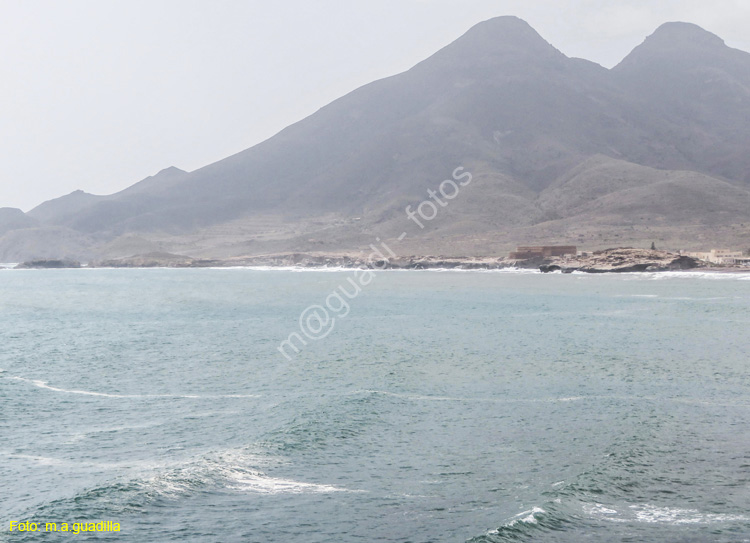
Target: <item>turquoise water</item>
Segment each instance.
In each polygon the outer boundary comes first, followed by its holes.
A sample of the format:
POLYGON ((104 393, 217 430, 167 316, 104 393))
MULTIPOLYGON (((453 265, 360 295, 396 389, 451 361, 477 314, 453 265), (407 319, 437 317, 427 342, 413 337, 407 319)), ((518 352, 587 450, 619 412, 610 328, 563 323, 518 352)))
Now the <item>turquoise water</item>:
POLYGON ((750 542, 750 275, 639 274, 635 275, 549 275, 494 272, 381 272, 349 302, 350 313, 329 311, 336 324, 324 339, 310 340, 288 361, 276 348, 293 332, 300 332, 299 314, 354 277, 352 271, 174 270, 0 270, 0 541, 253 542, 485 542, 508 541, 561 542, 750 542), (115 521, 122 526, 117 534, 9 533, 9 521, 54 522, 115 521))

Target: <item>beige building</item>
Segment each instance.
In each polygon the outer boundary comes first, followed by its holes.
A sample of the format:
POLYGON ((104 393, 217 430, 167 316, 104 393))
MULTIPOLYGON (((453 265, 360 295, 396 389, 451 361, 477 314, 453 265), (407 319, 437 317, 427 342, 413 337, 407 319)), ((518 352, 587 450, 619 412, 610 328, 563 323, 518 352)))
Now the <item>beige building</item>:
POLYGON ((742 251, 727 249, 713 249, 707 252, 685 252, 684 255, 717 264, 741 264, 750 262, 750 257, 745 256, 742 251))

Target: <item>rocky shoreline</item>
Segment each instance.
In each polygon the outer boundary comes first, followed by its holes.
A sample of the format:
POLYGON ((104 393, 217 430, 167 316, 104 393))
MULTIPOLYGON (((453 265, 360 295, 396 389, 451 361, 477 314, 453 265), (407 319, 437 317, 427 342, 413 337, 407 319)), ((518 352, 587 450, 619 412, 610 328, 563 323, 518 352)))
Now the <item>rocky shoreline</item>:
POLYGON ((181 268, 220 267, 298 267, 306 268, 393 269, 496 269, 516 267, 516 262, 500 258, 451 257, 435 256, 413 256, 374 260, 358 255, 335 255, 300 253, 277 254, 225 259, 195 259, 187 256, 164 253, 151 253, 151 254, 92 262, 87 266, 94 268, 137 268, 160 267, 181 268))
POLYGON ((324 269, 329 268, 360 269, 422 270, 431 269, 478 270, 518 269, 537 270, 547 273, 552 272, 618 273, 687 270, 726 271, 750 271, 749 267, 728 266, 718 267, 696 259, 670 252, 629 248, 617 248, 598 251, 582 256, 572 256, 520 260, 492 257, 401 256, 388 259, 373 260, 361 255, 337 254, 287 253, 223 259, 202 259, 168 253, 151 253, 122 258, 93 261, 84 266, 80 262, 62 259, 36 260, 20 264, 15 268, 24 269, 99 268, 204 268, 251 267, 324 269))
POLYGON ((62 269, 81 268, 82 264, 78 261, 69 259, 38 259, 24 262, 15 266, 15 269, 62 269))

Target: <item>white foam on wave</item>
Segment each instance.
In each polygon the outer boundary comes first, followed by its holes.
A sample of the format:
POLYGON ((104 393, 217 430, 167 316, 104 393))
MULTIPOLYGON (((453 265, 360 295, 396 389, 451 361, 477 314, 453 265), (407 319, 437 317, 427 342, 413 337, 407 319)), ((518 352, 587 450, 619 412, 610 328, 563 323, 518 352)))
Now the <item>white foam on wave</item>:
POLYGON ((24 454, 10 453, 4 453, 5 457, 14 458, 31 461, 39 465, 48 466, 58 466, 71 464, 71 462, 63 459, 58 458, 24 454))
POLYGON ((391 268, 387 269, 367 268, 343 267, 314 267, 292 266, 228 266, 226 267, 209 267, 200 269, 223 270, 241 270, 262 271, 285 272, 334 272, 336 273, 362 271, 370 271, 375 273, 430 272, 483 273, 527 274, 542 274, 538 269, 507 268, 496 269, 466 268, 428 268, 424 269, 404 268, 391 268))
POLYGON ((512 521, 510 525, 512 525, 518 522, 537 524, 537 519, 534 515, 547 513, 544 509, 538 507, 534 507, 533 509, 522 513, 518 515, 521 518, 512 521))
POLYGON ((597 503, 593 504, 586 504, 583 506, 584 512, 590 516, 601 519, 602 518, 607 518, 612 519, 612 516, 618 514, 617 510, 606 507, 602 504, 597 503))
POLYGON ((98 427, 93 427, 81 432, 73 433, 66 443, 75 443, 99 434, 110 434, 134 430, 140 430, 157 427, 166 424, 166 421, 159 420, 140 424, 122 425, 96 428, 98 427))
POLYGON ((750 520, 750 517, 742 515, 725 514, 703 513, 696 509, 684 509, 678 508, 660 507, 647 504, 633 505, 629 507, 634 514, 636 522, 649 523, 666 523, 675 525, 686 524, 710 524, 730 522, 746 522, 750 520))
MULTIPOLYGON (((37 455, 16 453, 5 451, 0 451, 0 455, 10 459, 17 459, 35 463, 41 466, 60 466, 77 469, 114 470, 119 473, 130 472, 142 474, 152 472, 156 470, 178 470, 186 465, 186 460, 174 458, 154 459, 144 459, 138 460, 130 459, 118 461, 108 461, 86 460, 52 457, 37 455)), ((156 481, 160 477, 154 476, 147 479, 156 481)))
POLYGON ((111 482, 116 484, 126 481, 128 489, 142 494, 147 499, 158 497, 172 499, 198 492, 217 490, 263 494, 286 494, 355 492, 339 486, 269 476, 261 470, 288 464, 284 460, 266 455, 231 450, 192 459, 156 459, 107 463, 65 459, 0 451, 0 455, 34 463, 40 466, 85 468, 90 469, 115 470, 121 477, 111 482), (123 479, 124 472, 130 472, 123 479))
POLYGON ((237 266, 235 267, 225 267, 209 268, 211 269, 238 270, 286 272, 322 272, 326 273, 331 272, 349 272, 358 271, 360 268, 336 267, 314 267, 292 266, 237 266))
MULTIPOLYGON (((108 462, 86 461, 73 460, 66 458, 61 458, 38 455, 15 453, 4 451, 0 451, 0 455, 10 459, 16 459, 33 463, 39 466, 50 466, 55 467, 62 466, 67 468, 82 469, 124 470, 139 469, 150 469, 156 466, 152 461, 136 461, 108 462)), ((164 466, 171 465, 165 462, 164 466)))
POLYGON ((295 494, 311 492, 312 493, 324 493, 345 492, 347 489, 331 485, 312 483, 269 477, 259 472, 242 476, 235 479, 236 484, 228 487, 235 490, 255 492, 265 494, 293 493, 295 494))
POLYGON ((211 399, 234 398, 257 398, 261 395, 243 394, 196 395, 183 394, 124 394, 106 393, 74 389, 67 389, 51 386, 46 381, 30 379, 16 376, 8 378, 11 379, 29 383, 39 388, 62 393, 101 397, 125 399, 171 398, 196 399, 211 399))
POLYGON ((651 280, 678 279, 697 279, 720 280, 750 280, 750 271, 745 272, 746 271, 729 271, 725 272, 709 271, 671 271, 634 273, 633 276, 645 278, 651 280))
POLYGON ((656 299, 656 298, 668 301, 689 301, 710 302, 737 299, 743 299, 740 297, 731 297, 727 296, 717 297, 700 297, 678 296, 665 296, 654 294, 630 294, 628 295, 615 295, 614 298, 637 298, 656 299))
POLYGON ((129 396, 124 395, 103 393, 70 389, 63 389, 56 387, 50 386, 46 381, 30 379, 15 376, 9 378, 11 379, 29 383, 39 388, 64 393, 85 395, 118 398, 124 398, 129 396))
POLYGON ((750 517, 736 514, 704 513, 696 509, 661 507, 648 504, 631 505, 619 512, 616 510, 598 503, 584 505, 583 509, 586 514, 597 519, 620 523, 634 522, 652 524, 689 525, 689 524, 704 525, 733 522, 745 522, 750 521, 750 517))
POLYGON ((455 273, 508 274, 539 275, 543 273, 536 269, 506 268, 499 268, 495 269, 485 268, 437 268, 415 269, 387 269, 382 271, 394 273, 432 272, 443 273, 447 273, 451 272, 455 273))
POLYGON ((177 268, 166 266, 140 267, 129 268, 113 267, 79 268, 80 269, 116 271, 121 271, 126 273, 134 271, 152 271, 156 270, 183 271, 189 270, 199 272, 203 270, 223 270, 230 271, 234 270, 267 271, 285 271, 289 272, 312 271, 324 272, 331 271, 351 271, 355 268, 345 268, 341 267, 337 268, 332 267, 328 268, 323 267, 317 268, 313 268, 297 266, 245 266, 239 265, 237 266, 210 266, 194 268, 177 268))
POLYGON ((572 402, 584 400, 590 398, 585 396, 556 397, 548 398, 483 398, 438 396, 411 394, 368 389, 354 391, 349 393, 349 395, 370 394, 375 394, 396 397, 416 401, 468 402, 507 403, 559 403, 572 402))
POLYGON ((286 463, 279 459, 236 451, 226 451, 222 453, 186 462, 178 467, 151 477, 144 481, 148 491, 167 497, 173 497, 213 486, 237 492, 248 492, 262 494, 289 494, 351 492, 347 489, 335 485, 307 482, 269 476, 258 468, 265 466, 280 465, 286 463))
POLYGON ((746 408, 750 407, 750 403, 722 402, 705 400, 698 398, 690 398, 624 395, 596 395, 540 398, 482 398, 460 397, 437 396, 400 393, 378 390, 364 389, 345 393, 349 395, 374 394, 395 397, 415 401, 458 402, 478 402, 504 404, 514 404, 521 403, 525 404, 542 403, 563 403, 585 401, 610 400, 629 402, 638 402, 642 401, 679 403, 717 407, 746 408))
MULTIPOLYGON (((513 517, 503 524, 502 528, 507 528, 515 526, 520 523, 527 524, 539 524, 536 515, 546 514, 545 510, 539 507, 533 507, 531 510, 525 511, 513 517)), ((499 534, 500 529, 496 529, 487 532, 488 535, 494 535, 499 534)))

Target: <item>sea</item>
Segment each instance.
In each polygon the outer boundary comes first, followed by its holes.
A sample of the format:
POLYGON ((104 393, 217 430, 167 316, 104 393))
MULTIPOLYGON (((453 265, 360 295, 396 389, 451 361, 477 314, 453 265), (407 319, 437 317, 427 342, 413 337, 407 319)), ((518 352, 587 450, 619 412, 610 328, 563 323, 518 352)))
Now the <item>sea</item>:
POLYGON ((541 274, 517 271, 381 271, 266 269, 132 269, 0 270, 0 542, 112 541, 125 542, 338 542, 556 542, 749 542, 750 533, 750 273, 541 274), (84 531, 89 523, 117 523, 118 531, 84 531))

